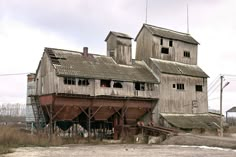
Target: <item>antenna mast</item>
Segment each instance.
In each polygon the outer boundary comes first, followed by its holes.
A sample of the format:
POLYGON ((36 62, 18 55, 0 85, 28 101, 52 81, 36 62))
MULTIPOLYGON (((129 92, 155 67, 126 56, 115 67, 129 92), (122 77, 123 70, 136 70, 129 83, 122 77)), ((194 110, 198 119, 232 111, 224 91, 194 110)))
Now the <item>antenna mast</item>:
POLYGON ((188 3, 187 5, 187 32, 189 35, 189 20, 188 7, 188 3))
POLYGON ((147 25, 147 19, 148 7, 148 0, 146 0, 146 13, 145 22, 147 25))

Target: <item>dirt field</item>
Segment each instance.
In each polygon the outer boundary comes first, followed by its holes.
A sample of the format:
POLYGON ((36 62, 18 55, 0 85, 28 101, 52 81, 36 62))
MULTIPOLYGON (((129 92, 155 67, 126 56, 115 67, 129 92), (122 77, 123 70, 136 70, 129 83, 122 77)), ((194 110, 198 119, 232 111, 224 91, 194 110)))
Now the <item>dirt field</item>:
POLYGON ((236 150, 222 149, 218 148, 196 147, 175 146, 159 145, 147 145, 135 144, 137 145, 131 144, 115 144, 113 145, 73 145, 62 147, 33 147, 17 148, 14 153, 7 154, 1 156, 10 157, 66 157, 72 157, 83 156, 90 157, 94 156, 99 157, 118 157, 122 156, 127 157, 145 157, 143 156, 154 157, 158 156, 161 157, 197 157, 201 156, 208 157, 236 157, 236 150))
POLYGON ((162 143, 162 144, 167 145, 185 145, 200 146, 205 145, 203 146, 215 147, 228 148, 232 149, 236 149, 236 137, 227 137, 209 136, 204 136, 189 134, 181 134, 177 136, 174 136, 168 139, 163 142, 162 143))

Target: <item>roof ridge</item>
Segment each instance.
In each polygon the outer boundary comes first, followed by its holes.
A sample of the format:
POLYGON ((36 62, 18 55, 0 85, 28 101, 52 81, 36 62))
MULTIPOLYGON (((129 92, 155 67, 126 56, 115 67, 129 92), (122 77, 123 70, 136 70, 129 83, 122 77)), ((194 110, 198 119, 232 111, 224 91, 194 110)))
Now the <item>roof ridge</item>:
POLYGON ((154 58, 151 57, 151 59, 157 60, 163 62, 168 62, 173 64, 177 64, 189 66, 193 66, 200 67, 198 65, 188 64, 179 62, 166 60, 154 58))
POLYGON ((160 29, 171 32, 180 34, 181 35, 192 36, 188 33, 184 33, 184 32, 177 31, 170 29, 166 28, 153 25, 149 24, 144 24, 144 25, 152 27, 159 29, 160 29))
POLYGON ((84 53, 82 52, 81 52, 73 50, 62 49, 49 47, 45 47, 45 49, 51 49, 65 51, 79 53, 84 53))

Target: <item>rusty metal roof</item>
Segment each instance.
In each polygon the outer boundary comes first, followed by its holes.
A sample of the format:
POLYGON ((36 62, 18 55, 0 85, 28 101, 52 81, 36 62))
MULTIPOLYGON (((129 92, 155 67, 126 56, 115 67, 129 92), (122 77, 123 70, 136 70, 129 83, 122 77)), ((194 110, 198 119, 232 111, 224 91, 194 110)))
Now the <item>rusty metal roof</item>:
POLYGON ((232 108, 226 111, 227 112, 236 112, 236 107, 232 107, 232 108))
POLYGON ((212 128, 216 128, 220 125, 219 116, 213 116, 209 114, 205 113, 206 114, 175 114, 161 113, 161 116, 169 123, 174 126, 178 128, 186 129, 203 128, 208 128, 208 129, 212 128))
POLYGON ((123 33, 118 32, 110 31, 105 40, 106 42, 111 34, 112 34, 117 37, 124 38, 131 39, 133 38, 128 35, 123 33))
MULTIPOLYGON (((144 24, 140 31, 144 28, 144 27, 151 32, 152 35, 165 38, 170 39, 182 41, 187 43, 196 44, 196 45, 199 44, 190 34, 179 32, 172 30, 164 28, 151 25, 147 24, 144 24)), ((134 39, 136 40, 140 33, 141 32, 139 32, 136 38, 134 39)))
POLYGON ((88 78, 103 79, 107 79, 134 82, 132 81, 147 82, 158 83, 158 81, 152 73, 145 66, 144 62, 140 61, 136 61, 131 65, 124 65, 118 64, 110 57, 103 56, 101 55, 89 54, 89 56, 83 56, 83 53, 75 51, 73 51, 51 48, 45 48, 45 52, 47 53, 50 58, 51 62, 55 68, 57 75, 64 76, 77 77, 88 78))
POLYGON ((177 62, 164 60, 157 59, 151 58, 150 60, 155 64, 160 71, 162 73, 178 75, 183 75, 197 77, 202 77, 207 78, 208 76, 201 68, 196 65, 191 65, 177 62))

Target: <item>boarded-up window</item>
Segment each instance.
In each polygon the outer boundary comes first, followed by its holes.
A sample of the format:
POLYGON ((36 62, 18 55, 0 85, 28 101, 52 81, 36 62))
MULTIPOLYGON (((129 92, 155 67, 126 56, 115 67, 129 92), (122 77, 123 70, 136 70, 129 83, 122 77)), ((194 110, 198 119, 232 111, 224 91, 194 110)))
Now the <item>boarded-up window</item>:
POLYGON ((101 80, 100 82, 100 86, 103 87, 111 87, 111 80, 101 80))
POLYGON ((119 81, 114 81, 113 88, 123 88, 122 83, 119 81))
POLYGON ((64 84, 71 85, 75 85, 76 83, 76 79, 75 78, 65 77, 64 78, 64 84))
POLYGON ((186 57, 190 58, 190 52, 188 51, 184 51, 184 57, 186 57))
POLYGON ((136 82, 134 83, 135 85, 135 90, 137 90, 144 91, 145 89, 145 83, 140 82, 136 82))
POLYGON ((169 48, 162 47, 164 48, 161 49, 161 53, 166 54, 170 53, 169 52, 169 48))
POLYGON ((78 81, 78 85, 81 86, 88 86, 89 84, 89 83, 88 79, 79 79, 78 81))
POLYGON ((203 85, 196 85, 196 91, 202 92, 203 91, 202 86, 203 85))
POLYGON ((182 84, 178 83, 177 85, 177 89, 180 90, 184 90, 184 84, 182 84))

